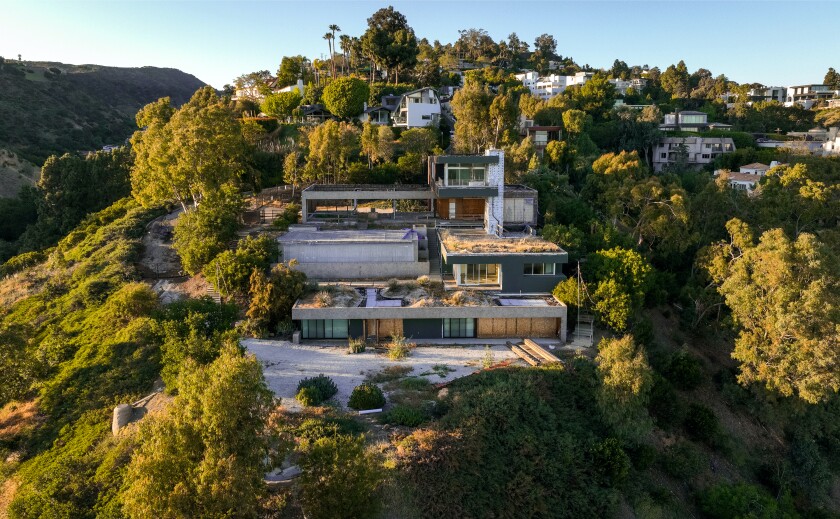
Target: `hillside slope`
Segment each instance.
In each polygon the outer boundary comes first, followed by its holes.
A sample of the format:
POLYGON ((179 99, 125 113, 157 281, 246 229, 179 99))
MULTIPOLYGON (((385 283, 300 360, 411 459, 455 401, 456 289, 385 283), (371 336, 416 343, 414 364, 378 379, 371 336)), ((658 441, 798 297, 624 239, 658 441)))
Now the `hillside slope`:
POLYGON ((17 196, 23 186, 33 186, 37 183, 40 173, 39 168, 17 156, 13 152, 0 148, 0 197, 13 197, 17 196))
POLYGON ((150 67, 132 68, 120 68, 95 65, 70 65, 48 62, 6 62, 0 64, 0 148, 11 150, 27 161, 40 165, 50 154, 101 149, 103 145, 123 143, 135 129, 134 116, 139 108, 161 97, 169 96, 176 106, 186 102, 204 83, 193 76, 176 69, 150 67))

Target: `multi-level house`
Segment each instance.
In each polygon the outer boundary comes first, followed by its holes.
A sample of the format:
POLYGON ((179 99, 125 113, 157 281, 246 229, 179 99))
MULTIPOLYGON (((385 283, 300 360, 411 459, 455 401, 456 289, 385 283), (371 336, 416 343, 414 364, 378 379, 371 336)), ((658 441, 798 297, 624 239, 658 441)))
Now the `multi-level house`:
POLYGON ((755 189, 760 179, 764 177, 769 170, 782 164, 777 161, 772 161, 770 165, 766 165, 761 163, 753 163, 746 165, 740 167, 738 172, 731 172, 727 170, 717 170, 714 172, 715 176, 724 175, 732 188, 738 190, 745 191, 748 195, 752 196, 756 193, 755 189))
POLYGON ((664 122, 660 126, 660 130, 665 131, 679 131, 700 132, 717 129, 720 130, 731 130, 731 125, 720 123, 709 123, 707 113, 696 111, 682 111, 664 115, 664 122))
POLYGON ((708 137, 699 136, 695 137, 668 137, 661 139, 654 149, 653 160, 654 171, 660 172, 668 165, 682 162, 691 167, 699 168, 714 161, 717 156, 734 151, 735 147, 734 141, 727 137, 708 137))
POLYGON ((565 278, 561 269, 569 257, 561 248, 536 236, 537 194, 532 188, 504 184, 504 152, 490 149, 484 155, 436 156, 428 158, 429 184, 424 191, 421 186, 323 186, 303 192, 304 215, 317 220, 317 200, 337 201, 339 197, 361 199, 388 198, 418 202, 428 197, 429 213, 398 219, 395 211, 388 229, 385 220, 377 220, 377 229, 352 228, 328 229, 310 225, 296 226, 279 239, 284 261, 295 259, 299 268, 315 280, 331 281, 330 295, 307 294, 294 305, 291 313, 303 339, 362 337, 378 341, 397 334, 417 340, 438 339, 544 337, 565 342, 567 307, 550 295, 553 288, 565 278))
POLYGON ((803 108, 810 109, 818 101, 823 100, 827 100, 835 96, 836 92, 826 85, 818 84, 812 84, 810 85, 800 85, 787 87, 787 91, 785 105, 789 107, 795 104, 801 105, 803 108))
POLYGON ((430 87, 425 87, 401 95, 396 105, 391 110, 391 120, 395 127, 413 128, 424 127, 431 125, 436 126, 440 123, 441 107, 439 98, 435 90, 430 87))

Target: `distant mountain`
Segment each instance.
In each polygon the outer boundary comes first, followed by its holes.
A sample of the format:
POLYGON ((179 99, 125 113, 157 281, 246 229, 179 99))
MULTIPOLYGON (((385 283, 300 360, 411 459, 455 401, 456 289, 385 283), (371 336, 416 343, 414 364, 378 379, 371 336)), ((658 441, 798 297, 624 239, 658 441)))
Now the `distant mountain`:
POLYGON ((0 63, 0 149, 8 149, 29 162, 39 165, 51 154, 101 149, 105 145, 122 144, 135 130, 134 116, 138 109, 148 103, 168 95, 176 105, 186 102, 196 90, 206 84, 195 77, 176 69, 150 67, 122 68, 93 65, 72 65, 50 62, 20 62, 7 60, 0 63))

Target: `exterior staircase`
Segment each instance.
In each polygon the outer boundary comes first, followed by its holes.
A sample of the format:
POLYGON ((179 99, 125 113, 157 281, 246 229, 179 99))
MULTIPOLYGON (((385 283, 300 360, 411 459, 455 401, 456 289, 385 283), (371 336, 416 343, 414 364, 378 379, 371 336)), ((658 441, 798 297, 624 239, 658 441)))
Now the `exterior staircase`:
POLYGON ((208 284, 206 291, 207 296, 211 298, 215 302, 218 304, 221 304, 222 300, 221 296, 215 289, 211 284, 208 284))

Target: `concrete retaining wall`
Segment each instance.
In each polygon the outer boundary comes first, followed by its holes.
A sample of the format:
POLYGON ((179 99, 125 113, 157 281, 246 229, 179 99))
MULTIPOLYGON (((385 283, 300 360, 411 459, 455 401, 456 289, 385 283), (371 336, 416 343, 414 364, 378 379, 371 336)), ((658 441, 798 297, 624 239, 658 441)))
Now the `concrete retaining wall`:
MULTIPOLYGON (((407 279, 429 274, 429 262, 398 262, 376 263, 351 263, 300 263, 294 268, 305 273, 309 278, 327 280, 340 280, 363 279, 371 280, 396 278, 407 279)), ((316 319, 325 317, 312 317, 316 319)))

